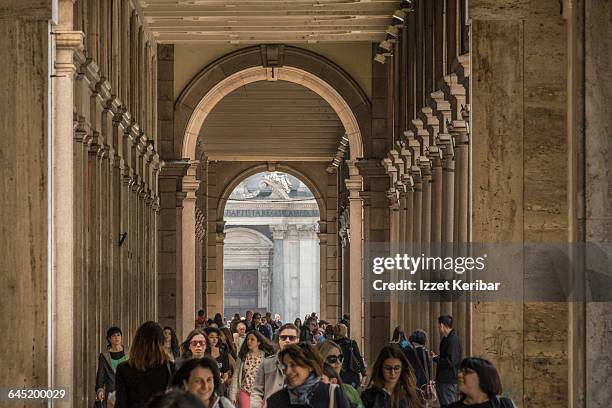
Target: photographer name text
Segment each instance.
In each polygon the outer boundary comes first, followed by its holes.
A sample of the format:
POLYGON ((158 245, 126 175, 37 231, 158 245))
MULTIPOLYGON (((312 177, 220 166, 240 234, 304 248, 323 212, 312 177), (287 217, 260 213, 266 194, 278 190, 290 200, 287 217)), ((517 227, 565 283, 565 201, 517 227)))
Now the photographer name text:
POLYGON ((463 291, 498 291, 500 286, 500 282, 488 282, 481 280, 476 280, 472 282, 468 282, 458 279, 435 282, 429 282, 422 280, 415 281, 409 280, 402 280, 395 282, 385 282, 379 279, 373 281, 373 289, 377 291, 463 291))

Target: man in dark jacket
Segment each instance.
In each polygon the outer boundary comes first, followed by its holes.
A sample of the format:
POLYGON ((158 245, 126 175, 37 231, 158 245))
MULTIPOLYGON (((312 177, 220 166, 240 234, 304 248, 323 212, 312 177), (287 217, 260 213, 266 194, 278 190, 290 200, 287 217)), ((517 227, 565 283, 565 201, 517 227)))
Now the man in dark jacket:
POLYGON ((443 315, 438 318, 438 328, 442 338, 440 344, 440 354, 431 353, 434 363, 437 364, 436 381, 436 388, 439 400, 442 407, 452 404, 456 400, 457 386, 457 374, 459 366, 461 360, 462 350, 457 333, 453 328, 453 318, 448 315, 443 315))

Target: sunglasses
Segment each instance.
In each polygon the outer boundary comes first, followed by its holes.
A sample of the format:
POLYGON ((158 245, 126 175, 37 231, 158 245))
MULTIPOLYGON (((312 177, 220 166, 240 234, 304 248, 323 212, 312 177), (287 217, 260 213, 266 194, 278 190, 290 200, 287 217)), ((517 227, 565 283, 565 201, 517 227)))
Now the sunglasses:
POLYGON ((297 336, 289 335, 280 335, 279 338, 280 340, 285 341, 295 341, 297 338, 297 336))
POLYGON ((334 364, 338 362, 343 362, 343 355, 330 355, 326 357, 326 362, 330 364, 334 364))
POLYGON ((195 341, 195 340, 190 342, 190 345, 195 346, 205 346, 205 341, 201 340, 202 341, 195 341))

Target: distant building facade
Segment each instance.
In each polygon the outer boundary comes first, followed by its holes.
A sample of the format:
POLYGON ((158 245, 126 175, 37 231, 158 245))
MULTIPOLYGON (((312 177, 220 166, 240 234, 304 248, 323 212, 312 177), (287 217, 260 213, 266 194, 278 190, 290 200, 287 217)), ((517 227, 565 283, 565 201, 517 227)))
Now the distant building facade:
POLYGON ((244 315, 246 310, 268 311, 280 314, 283 321, 292 321, 314 311, 319 312, 320 292, 320 264, 318 226, 320 216, 317 203, 310 191, 300 180, 284 173, 270 172, 256 174, 246 179, 234 190, 225 208, 224 280, 225 316, 232 316, 235 312, 244 315))

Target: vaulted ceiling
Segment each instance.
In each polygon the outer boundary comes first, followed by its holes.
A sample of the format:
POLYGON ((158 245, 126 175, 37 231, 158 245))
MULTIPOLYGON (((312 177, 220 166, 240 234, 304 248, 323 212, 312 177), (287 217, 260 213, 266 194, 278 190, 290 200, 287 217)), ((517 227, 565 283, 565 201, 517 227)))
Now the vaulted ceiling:
POLYGON ((139 4, 143 12, 148 26, 160 43, 215 43, 238 44, 284 43, 353 42, 361 41, 376 42, 383 40, 393 12, 398 7, 399 1, 394 0, 202 0, 139 0, 139 4))
POLYGON ((331 161, 335 156, 339 142, 344 132, 343 125, 330 105, 316 93, 298 84, 282 81, 262 81, 248 84, 235 90, 222 99, 206 118, 200 134, 200 143, 209 160, 230 161, 266 161, 331 161))

